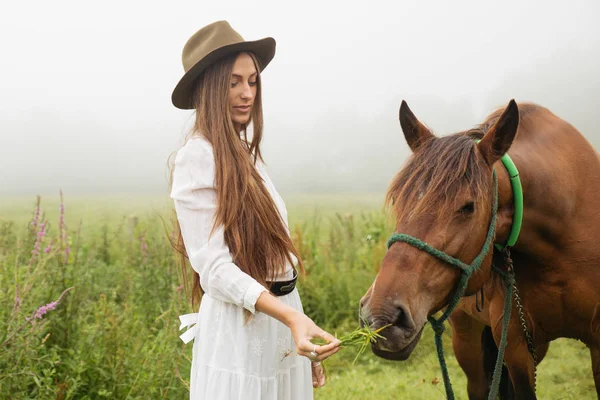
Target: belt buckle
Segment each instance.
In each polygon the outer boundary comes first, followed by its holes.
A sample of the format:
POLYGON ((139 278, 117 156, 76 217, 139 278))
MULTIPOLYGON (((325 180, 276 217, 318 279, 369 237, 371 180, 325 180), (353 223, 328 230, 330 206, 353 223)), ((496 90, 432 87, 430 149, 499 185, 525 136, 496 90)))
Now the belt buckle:
POLYGON ((271 292, 277 296, 281 296, 286 295, 292 292, 294 289, 297 282, 297 273, 294 269, 294 275, 292 279, 293 280, 281 282, 271 282, 272 287, 274 285, 275 287, 271 289, 271 292), (280 287, 279 284, 283 284, 280 287))
POLYGON ((287 294, 291 292, 292 292, 295 287, 296 282, 295 280, 290 283, 281 287, 280 288, 280 292, 284 293, 282 294, 287 294))

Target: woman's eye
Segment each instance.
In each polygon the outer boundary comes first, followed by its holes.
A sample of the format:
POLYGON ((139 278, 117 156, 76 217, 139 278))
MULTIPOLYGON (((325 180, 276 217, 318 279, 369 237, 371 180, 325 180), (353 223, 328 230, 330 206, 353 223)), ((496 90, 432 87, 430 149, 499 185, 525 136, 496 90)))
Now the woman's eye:
POLYGON ((239 82, 232 82, 231 84, 231 88, 234 88, 237 84, 239 82))
POLYGON ((467 202, 459 211, 460 213, 465 214, 472 214, 474 211, 474 202, 467 202))
POLYGON ((254 86, 258 83, 255 81, 253 82, 249 82, 250 87, 251 86, 254 86))

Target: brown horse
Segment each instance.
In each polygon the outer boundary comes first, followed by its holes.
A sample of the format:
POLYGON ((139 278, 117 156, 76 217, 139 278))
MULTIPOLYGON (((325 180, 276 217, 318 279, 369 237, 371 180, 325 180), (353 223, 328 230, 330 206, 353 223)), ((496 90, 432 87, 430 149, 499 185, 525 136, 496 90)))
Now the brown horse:
MULTIPOLYGON (((408 234, 468 264, 481 250, 490 224, 493 192, 493 169, 498 177, 498 206, 495 243, 505 243, 512 225, 514 209, 512 191, 508 173, 499 160, 507 151, 519 170, 524 194, 523 224, 519 238, 512 250, 516 283, 523 304, 525 321, 540 359, 544 356, 551 340, 562 337, 579 339, 590 348, 595 384, 600 399, 600 207, 600 158, 588 141, 571 125, 541 106, 511 102, 508 106, 493 113, 477 128, 445 137, 437 137, 416 118, 404 101, 400 109, 400 122, 406 141, 414 153, 390 185, 387 197, 397 216, 395 232, 408 234)), ((361 314, 373 328, 393 324, 381 332, 385 338, 372 345, 372 351, 378 356, 392 360, 406 360, 418 342, 428 317, 445 308, 454 292, 461 271, 406 243, 396 242, 389 247, 377 277, 361 301, 361 314)), ((486 399, 490 383, 483 372, 482 334, 485 327, 490 327, 497 345, 500 339, 505 293, 504 281, 492 269, 492 250, 470 279, 465 294, 450 318, 455 356, 468 378, 469 399, 486 399), (476 311, 476 295, 483 288, 485 300, 483 311, 476 311)), ((504 357, 516 399, 535 399, 534 365, 514 302, 508 332, 508 342, 504 357)))

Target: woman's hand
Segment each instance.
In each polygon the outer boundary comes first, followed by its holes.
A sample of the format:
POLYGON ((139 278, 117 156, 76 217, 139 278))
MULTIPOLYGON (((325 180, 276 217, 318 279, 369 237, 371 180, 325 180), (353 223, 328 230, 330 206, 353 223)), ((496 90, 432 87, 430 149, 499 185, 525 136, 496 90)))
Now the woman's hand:
POLYGON ((324 386, 325 382, 325 377, 323 364, 322 366, 320 362, 311 362, 311 363, 313 386, 315 388, 324 386))
POLYGON ((298 355, 306 356, 312 361, 311 365, 313 378, 313 387, 319 387, 325 385, 325 379, 323 367, 319 363, 339 351, 340 341, 330 334, 318 327, 311 319, 301 312, 283 303, 268 292, 263 292, 259 297, 256 303, 256 310, 263 312, 275 318, 290 328, 296 345, 296 351, 298 355), (310 342, 315 338, 320 338, 328 342, 326 345, 316 345, 310 342))
POLYGON ((298 355, 307 356, 312 362, 319 362, 326 359, 340 350, 340 341, 330 334, 320 328, 307 316, 300 312, 296 312, 294 316, 290 320, 288 325, 291 330, 296 346, 296 351, 298 355), (310 342, 315 338, 320 338, 329 343, 325 345, 317 345, 310 342))

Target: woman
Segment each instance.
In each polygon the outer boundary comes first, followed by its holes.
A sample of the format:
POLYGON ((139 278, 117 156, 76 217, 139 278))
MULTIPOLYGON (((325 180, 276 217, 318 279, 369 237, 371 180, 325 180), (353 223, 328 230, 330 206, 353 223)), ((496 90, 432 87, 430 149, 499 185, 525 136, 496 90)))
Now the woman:
POLYGON ((174 200, 181 240, 194 272, 194 292, 204 291, 198 314, 181 315, 182 327, 191 327, 181 336, 185 343, 194 339, 190 399, 313 399, 313 387, 323 386, 325 378, 319 362, 339 351, 339 341, 318 327, 304 314, 295 284, 297 276, 295 265, 303 267, 289 234, 285 205, 267 174, 261 156, 262 118, 260 73, 275 55, 275 41, 271 38, 247 42, 223 20, 201 29, 188 40, 183 51, 184 75, 173 92, 172 101, 180 109, 196 109, 196 122, 191 137, 176 155, 172 177, 171 196, 174 200), (310 343, 313 338, 323 338, 328 344, 321 346, 310 343), (247 134, 247 125, 252 122, 252 139, 247 134))

